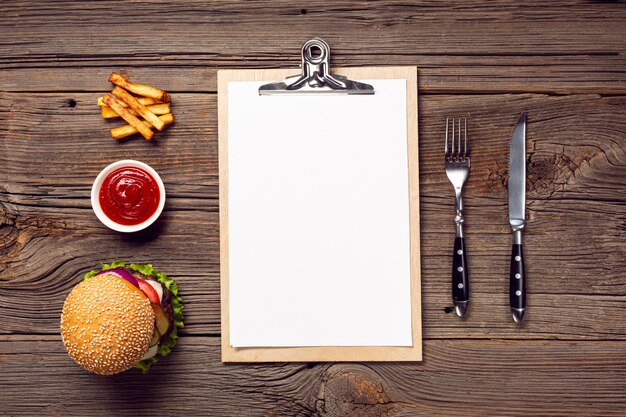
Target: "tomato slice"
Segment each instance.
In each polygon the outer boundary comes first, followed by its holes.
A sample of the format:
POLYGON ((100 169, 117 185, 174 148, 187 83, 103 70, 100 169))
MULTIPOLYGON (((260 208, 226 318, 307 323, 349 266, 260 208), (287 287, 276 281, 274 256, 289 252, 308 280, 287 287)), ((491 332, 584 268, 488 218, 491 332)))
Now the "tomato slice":
POLYGON ((151 303, 155 303, 160 304, 160 300, 158 294, 154 288, 144 280, 137 277, 137 281, 139 285, 139 289, 143 292, 151 303))

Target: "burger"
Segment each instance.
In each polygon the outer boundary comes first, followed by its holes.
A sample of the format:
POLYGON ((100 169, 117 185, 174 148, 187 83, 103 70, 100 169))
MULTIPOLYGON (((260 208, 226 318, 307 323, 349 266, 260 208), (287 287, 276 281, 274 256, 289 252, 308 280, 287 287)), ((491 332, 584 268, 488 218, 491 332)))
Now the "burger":
POLYGON ((131 264, 127 266, 122 260, 102 265, 101 270, 93 270, 86 274, 84 280, 71 291, 64 304, 61 317, 61 332, 64 345, 70 357, 79 365, 88 371, 103 375, 117 374, 134 367, 145 373, 162 357, 168 355, 177 342, 177 330, 183 327, 182 300, 178 293, 177 284, 168 276, 155 270, 151 264, 131 264))

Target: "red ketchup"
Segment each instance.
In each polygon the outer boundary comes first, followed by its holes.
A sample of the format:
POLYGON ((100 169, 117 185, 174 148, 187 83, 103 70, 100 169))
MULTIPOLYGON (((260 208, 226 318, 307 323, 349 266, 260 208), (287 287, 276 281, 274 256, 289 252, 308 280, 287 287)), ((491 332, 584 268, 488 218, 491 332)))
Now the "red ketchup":
POLYGON ((118 224, 130 226, 139 224, 150 218, 157 210, 160 200, 160 190, 157 182, 150 174, 142 169, 134 167, 124 167, 111 172, 104 180, 99 192, 99 202, 102 210, 107 217, 118 224))

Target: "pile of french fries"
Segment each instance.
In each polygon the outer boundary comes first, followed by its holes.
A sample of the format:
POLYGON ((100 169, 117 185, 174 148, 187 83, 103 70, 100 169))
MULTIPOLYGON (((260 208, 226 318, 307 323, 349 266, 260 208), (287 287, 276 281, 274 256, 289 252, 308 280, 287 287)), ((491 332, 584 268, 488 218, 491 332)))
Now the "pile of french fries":
POLYGON ((111 129, 111 136, 118 140, 139 132, 147 140, 151 140, 154 136, 153 127, 161 131, 168 125, 174 123, 174 118, 170 108, 170 98, 168 92, 149 86, 133 83, 121 75, 113 72, 108 80, 116 86, 111 93, 98 98, 98 104, 101 108, 101 114, 104 119, 110 119, 120 117, 128 123, 127 125, 111 129))

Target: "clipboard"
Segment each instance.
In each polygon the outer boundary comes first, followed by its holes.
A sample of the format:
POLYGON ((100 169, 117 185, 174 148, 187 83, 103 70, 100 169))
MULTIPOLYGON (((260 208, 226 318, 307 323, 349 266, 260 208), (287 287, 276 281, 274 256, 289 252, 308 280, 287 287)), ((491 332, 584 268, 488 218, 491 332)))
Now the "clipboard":
POLYGON ((418 144, 418 99, 417 68, 412 66, 341 68, 330 74, 330 48, 322 39, 314 38, 303 45, 302 52, 302 74, 294 76, 295 69, 223 70, 218 71, 219 200, 220 216, 220 257, 222 362, 313 362, 330 361, 334 362, 349 361, 422 361, 422 351, 420 250, 418 144), (259 95, 289 94, 376 94, 370 85, 351 80, 406 80, 406 104, 410 239, 410 290, 412 346, 340 346, 232 347, 230 334, 229 285, 229 211, 228 86, 230 82, 260 81, 265 82, 259 89, 259 95))

